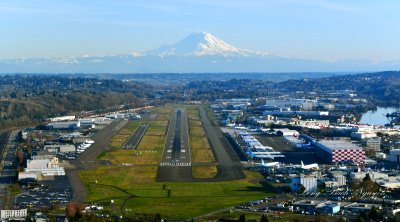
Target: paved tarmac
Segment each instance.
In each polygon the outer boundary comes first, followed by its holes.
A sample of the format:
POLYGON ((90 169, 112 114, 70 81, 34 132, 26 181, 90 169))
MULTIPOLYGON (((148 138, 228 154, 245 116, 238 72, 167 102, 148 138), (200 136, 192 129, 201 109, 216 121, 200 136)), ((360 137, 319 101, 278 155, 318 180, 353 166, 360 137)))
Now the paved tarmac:
POLYGON ((119 132, 120 129, 126 125, 129 122, 125 120, 123 121, 117 121, 113 122, 106 126, 94 135, 92 139, 96 142, 84 152, 79 155, 76 161, 71 161, 77 168, 66 170, 66 175, 67 175, 73 191, 74 195, 73 201, 80 203, 84 203, 87 199, 87 195, 84 184, 80 180, 79 172, 82 170, 86 170, 93 169, 97 166, 97 162, 96 157, 102 152, 106 150, 112 136, 119 132))
POLYGON ((191 166, 190 153, 189 140, 187 120, 187 114, 185 108, 176 108, 172 114, 169 124, 163 154, 162 160, 160 164, 162 166, 191 166))
POLYGON ((179 166, 181 167, 173 166, 163 165, 159 167, 158 171, 157 180, 161 182, 168 181, 195 181, 199 182, 201 181, 208 182, 219 181, 234 180, 241 179, 245 177, 243 173, 241 164, 240 159, 231 145, 227 139, 226 135, 224 135, 218 126, 212 125, 206 114, 206 112, 203 107, 200 107, 200 118, 208 139, 212 148, 214 156, 217 162, 217 169, 218 171, 216 177, 207 179, 203 179, 193 178, 190 166, 179 166))
POLYGON ((315 154, 314 149, 301 149, 295 148, 291 145, 284 141, 281 136, 271 135, 255 134, 255 136, 260 142, 262 144, 266 146, 270 146, 277 151, 281 152, 286 157, 280 158, 275 158, 274 161, 276 161, 287 164, 298 164, 302 161, 306 164, 316 163, 320 162, 315 154))
POLYGON ((216 176, 213 180, 216 181, 232 180, 243 179, 245 176, 242 171, 241 161, 239 157, 230 143, 227 139, 227 135, 223 134, 219 126, 213 126, 207 116, 206 112, 203 107, 199 107, 200 114, 200 118, 210 144, 217 162, 217 168, 218 172, 216 176))
POLYGON ((135 149, 139 143, 142 138, 148 127, 148 125, 140 125, 128 139, 122 147, 124 149, 135 149))

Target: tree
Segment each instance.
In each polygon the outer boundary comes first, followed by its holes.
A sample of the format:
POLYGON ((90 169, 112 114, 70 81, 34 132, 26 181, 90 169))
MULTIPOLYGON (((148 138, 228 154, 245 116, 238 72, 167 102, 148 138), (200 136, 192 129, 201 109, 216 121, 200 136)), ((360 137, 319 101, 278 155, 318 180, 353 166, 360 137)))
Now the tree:
POLYGON ((239 218, 239 222, 246 222, 246 219, 244 214, 241 214, 239 218))
POLYGON ((370 176, 368 172, 364 178, 363 177, 363 182, 368 181, 372 181, 371 177, 370 176))
POLYGON ((161 222, 162 220, 161 215, 157 213, 156 215, 155 213, 154 222, 161 222))
POLYGON ((362 184, 363 190, 365 190, 367 192, 378 192, 379 190, 379 186, 374 182, 372 180, 369 174, 366 174, 366 175, 363 180, 362 184))
POLYGON ((326 190, 326 186, 325 182, 321 182, 323 183, 318 184, 317 188, 319 192, 324 192, 326 190))
POLYGON ((377 208, 374 206, 373 206, 370 211, 369 214, 369 218, 375 220, 377 220, 379 216, 377 208))
POLYGON ((261 222, 269 222, 268 217, 266 215, 262 215, 260 221, 261 222))
POLYGON ((298 194, 301 194, 305 192, 306 191, 306 187, 305 189, 304 185, 301 184, 299 187, 299 189, 297 191, 298 194))
POLYGON ((69 203, 66 207, 65 209, 66 217, 71 220, 75 218, 76 215, 78 210, 77 209, 77 205, 74 203, 69 203))
POLYGON ((365 222, 364 218, 360 215, 359 215, 357 219, 357 222, 365 222))
POLYGON ((18 150, 16 156, 17 154, 17 158, 19 162, 19 165, 23 165, 22 164, 24 160, 24 152, 22 150, 18 150))

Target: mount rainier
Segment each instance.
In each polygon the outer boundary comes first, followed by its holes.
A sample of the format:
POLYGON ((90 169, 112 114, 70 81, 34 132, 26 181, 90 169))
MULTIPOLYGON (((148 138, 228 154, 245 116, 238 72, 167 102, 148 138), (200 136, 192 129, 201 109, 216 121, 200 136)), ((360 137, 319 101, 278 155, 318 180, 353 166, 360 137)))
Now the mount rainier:
POLYGON ((237 48, 217 38, 209 33, 203 32, 197 32, 186 37, 174 44, 161 46, 161 47, 141 53, 136 53, 123 55, 103 56, 87 56, 60 58, 34 58, 0 59, 0 73, 180 73, 199 73, 238 72, 350 72, 367 71, 398 70, 400 66, 400 62, 396 61, 375 63, 363 60, 345 60, 337 62, 327 62, 316 60, 312 60, 282 57, 260 52, 237 48))

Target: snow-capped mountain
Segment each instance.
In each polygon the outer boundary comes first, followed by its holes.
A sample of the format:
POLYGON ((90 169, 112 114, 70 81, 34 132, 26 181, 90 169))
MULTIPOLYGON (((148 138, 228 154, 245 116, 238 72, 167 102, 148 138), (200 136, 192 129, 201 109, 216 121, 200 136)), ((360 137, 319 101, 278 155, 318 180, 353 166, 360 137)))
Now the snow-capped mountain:
POLYGON ((197 32, 186 37, 174 44, 162 46, 156 49, 147 51, 143 53, 133 53, 122 55, 96 56, 86 55, 77 57, 57 58, 30 58, 6 59, 0 60, 0 73, 165 73, 180 72, 184 73, 221 72, 332 72, 344 72, 400 70, 400 61, 392 61, 376 63, 368 61, 350 60, 344 60, 337 62, 327 62, 316 60, 290 58, 286 58, 265 53, 256 52, 235 47, 221 40, 206 32, 197 32))
POLYGON ((229 44, 206 32, 196 32, 184 38, 180 41, 174 44, 162 46, 156 49, 148 51, 144 54, 152 55, 165 56, 174 56, 172 55, 181 56, 214 56, 219 55, 227 57, 232 56, 253 56, 262 55, 262 53, 258 53, 248 50, 241 49, 233 46, 229 44))

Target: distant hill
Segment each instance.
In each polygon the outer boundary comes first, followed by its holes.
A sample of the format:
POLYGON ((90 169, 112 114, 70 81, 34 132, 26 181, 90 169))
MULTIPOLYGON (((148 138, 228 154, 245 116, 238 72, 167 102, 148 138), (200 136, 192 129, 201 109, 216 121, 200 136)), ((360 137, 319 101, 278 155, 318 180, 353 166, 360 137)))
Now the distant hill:
POLYGON ((133 82, 125 82, 117 80, 104 80, 75 77, 71 77, 50 75, 3 75, 0 79, 0 128, 6 126, 16 126, 19 124, 28 124, 32 122, 40 122, 49 117, 71 114, 78 115, 87 113, 89 110, 92 114, 128 108, 142 107, 147 100, 153 98, 154 94, 154 88, 146 84, 133 82))

